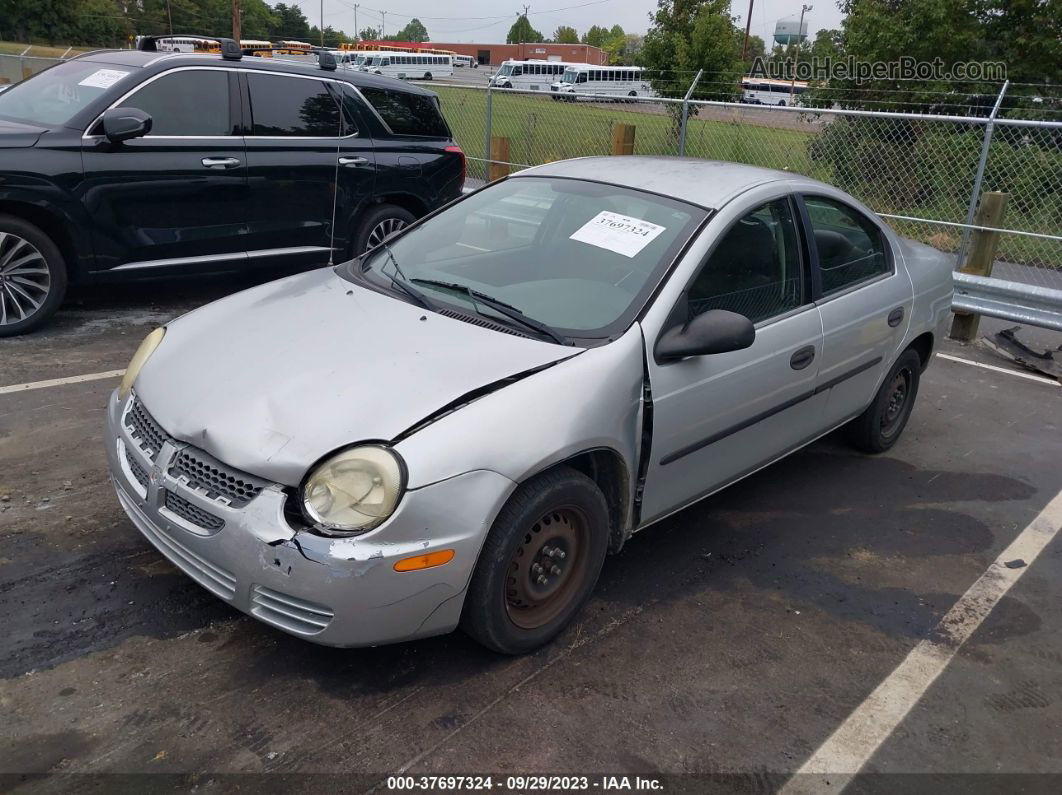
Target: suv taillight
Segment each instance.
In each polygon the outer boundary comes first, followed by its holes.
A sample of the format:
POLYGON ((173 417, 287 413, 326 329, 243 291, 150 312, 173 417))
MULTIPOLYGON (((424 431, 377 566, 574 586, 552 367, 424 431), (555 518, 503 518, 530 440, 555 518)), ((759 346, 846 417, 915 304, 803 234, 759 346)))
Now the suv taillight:
POLYGON ((461 165, 461 184, 463 184, 466 178, 467 170, 467 164, 466 157, 462 149, 456 145, 452 145, 445 147, 445 151, 455 153, 460 157, 461 165))

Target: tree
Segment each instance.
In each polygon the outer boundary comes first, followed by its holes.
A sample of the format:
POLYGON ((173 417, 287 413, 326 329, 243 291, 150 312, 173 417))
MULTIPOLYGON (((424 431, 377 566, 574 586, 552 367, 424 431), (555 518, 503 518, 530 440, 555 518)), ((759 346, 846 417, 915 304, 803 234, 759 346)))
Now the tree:
POLYGON ((286 39, 291 40, 310 40, 310 27, 308 21, 300 7, 293 2, 290 6, 279 2, 273 9, 274 22, 270 30, 270 38, 274 40, 286 39))
POLYGON ((732 101, 737 98, 742 67, 740 60, 740 38, 730 13, 730 0, 658 0, 658 9, 653 18, 653 24, 645 37, 640 56, 642 64, 651 71, 651 80, 655 89, 664 96, 683 97, 697 71, 704 70, 703 86, 698 92, 698 97, 732 101))
POLYGON ((379 40, 380 34, 378 29, 371 27, 367 27, 358 33, 358 37, 360 40, 375 41, 379 40))
POLYGON ((532 27, 526 15, 519 15, 516 21, 511 27, 507 35, 506 43, 510 44, 527 43, 536 43, 544 41, 543 35, 532 27))
POLYGON ((587 32, 583 35, 582 43, 603 49, 609 38, 609 29, 595 25, 589 28, 587 32))
POLYGON ((553 41, 557 43, 568 44, 579 44, 579 36, 575 28, 570 26, 560 25, 553 34, 553 41))
POLYGON ((426 28, 419 19, 414 18, 394 36, 394 40, 398 41, 419 42, 425 42, 429 41, 429 36, 426 28))

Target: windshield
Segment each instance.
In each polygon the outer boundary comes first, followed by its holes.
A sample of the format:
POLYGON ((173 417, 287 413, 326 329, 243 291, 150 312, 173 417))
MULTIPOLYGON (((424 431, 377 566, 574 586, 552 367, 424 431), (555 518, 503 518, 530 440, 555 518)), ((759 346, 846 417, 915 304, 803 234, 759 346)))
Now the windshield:
POLYGON ((571 179, 519 177, 502 181, 464 199, 343 269, 348 278, 368 278, 385 288, 395 275, 417 288, 434 303, 443 302, 505 322, 504 318, 453 287, 467 288, 505 304, 566 337, 599 338, 617 335, 627 328, 679 250, 706 215, 706 210, 674 200, 630 189, 571 179))
POLYGON ((569 83, 575 83, 577 75, 577 70, 569 68, 565 70, 563 75, 560 82, 569 83))
POLYGON ((499 71, 499 74, 503 76, 510 76, 513 71, 513 66, 510 64, 504 64, 499 71))
POLYGON ((113 86, 124 80, 135 71, 135 67, 113 65, 105 63, 76 60, 51 67, 13 86, 0 94, 0 118, 42 125, 63 125, 113 86))

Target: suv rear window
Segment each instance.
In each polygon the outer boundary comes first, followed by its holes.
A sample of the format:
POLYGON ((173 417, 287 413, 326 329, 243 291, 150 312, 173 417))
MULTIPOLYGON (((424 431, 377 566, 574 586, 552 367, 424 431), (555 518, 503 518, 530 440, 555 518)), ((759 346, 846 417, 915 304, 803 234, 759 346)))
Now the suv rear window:
POLYGON ((323 82, 312 79, 263 74, 249 74, 248 78, 255 136, 338 137, 342 134, 339 105, 323 82))
POLYGON ((375 88, 361 87, 360 90, 366 99, 375 109, 394 134, 401 135, 449 138, 450 132, 440 112, 435 98, 426 95, 375 88))

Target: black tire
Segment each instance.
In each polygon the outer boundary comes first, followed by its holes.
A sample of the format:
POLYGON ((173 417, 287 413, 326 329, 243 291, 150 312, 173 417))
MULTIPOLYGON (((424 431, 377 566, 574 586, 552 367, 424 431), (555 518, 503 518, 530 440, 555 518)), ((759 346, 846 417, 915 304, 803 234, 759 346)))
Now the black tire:
POLYGON ((0 214, 0 271, 0 337, 20 335, 39 327, 52 317, 59 307, 66 292, 68 279, 65 262, 59 249, 47 234, 36 226, 14 216, 0 214))
POLYGON ((367 211, 361 220, 353 237, 351 256, 357 257, 362 254, 371 247, 379 246, 379 232, 381 227, 386 231, 388 227, 392 227, 391 231, 397 231, 412 223, 416 220, 414 215, 404 208, 390 204, 378 204, 367 211))
POLYGON ((608 546, 609 524, 608 507, 601 492, 590 478, 571 468, 560 467, 535 477, 520 486, 502 509, 488 534, 471 579, 461 619, 462 629, 485 646, 503 654, 523 654, 534 650, 551 641, 574 618, 591 594, 599 576, 608 546))
POLYGON ((880 453, 889 449, 898 441, 910 417, 917 395, 922 365, 919 355, 914 350, 907 350, 899 357, 882 384, 872 403, 862 414, 847 425, 845 431, 848 441, 859 450, 869 453, 880 453))
POLYGON ((427 81, 431 81, 433 79, 432 75, 429 71, 427 74, 426 72, 423 79, 427 81))

